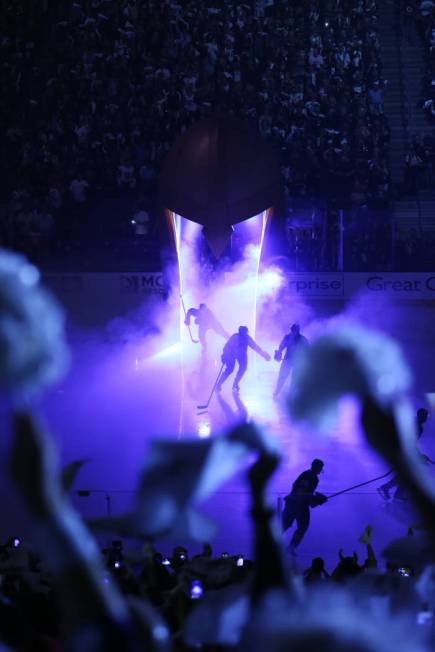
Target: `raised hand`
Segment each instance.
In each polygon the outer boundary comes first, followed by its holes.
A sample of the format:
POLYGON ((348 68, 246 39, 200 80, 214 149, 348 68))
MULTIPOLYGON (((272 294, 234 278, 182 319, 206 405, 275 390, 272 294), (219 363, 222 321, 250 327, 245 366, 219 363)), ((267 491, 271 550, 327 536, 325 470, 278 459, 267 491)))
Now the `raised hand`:
POLYGON ((372 543, 372 527, 371 525, 367 525, 358 540, 360 544, 367 545, 372 543))

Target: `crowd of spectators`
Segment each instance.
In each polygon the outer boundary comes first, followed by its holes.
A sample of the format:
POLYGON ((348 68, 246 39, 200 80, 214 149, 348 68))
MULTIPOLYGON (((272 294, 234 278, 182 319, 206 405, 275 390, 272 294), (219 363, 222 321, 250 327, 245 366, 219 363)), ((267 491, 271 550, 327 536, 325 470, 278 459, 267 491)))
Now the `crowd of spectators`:
MULTIPOLYGON (((435 4, 430 0, 402 0, 401 13, 407 39, 412 44, 416 35, 420 38, 424 46, 425 64, 421 92, 421 107, 427 115, 428 123, 432 125, 435 115, 435 56, 435 4)), ((419 189, 432 190, 434 186, 435 154, 435 131, 422 134, 413 134, 409 142, 405 158, 405 170, 403 191, 405 195, 415 195, 419 189)))
MULTIPOLYGON (((423 0, 420 6, 422 33, 425 49, 426 73, 423 80, 423 108, 431 125, 435 126, 435 3, 431 1, 423 0)), ((422 151, 423 167, 426 177, 426 187, 433 190, 435 183, 435 128, 431 134, 426 135, 423 140, 424 150, 422 151)))
MULTIPOLYGON (((234 637, 245 620, 243 613, 247 607, 250 588, 254 580, 255 570, 254 562, 240 555, 230 555, 227 551, 215 557, 211 545, 205 543, 200 553, 190 556, 186 546, 176 545, 168 558, 147 542, 139 549, 124 550, 122 540, 113 540, 110 546, 101 550, 103 584, 113 586, 127 599, 144 600, 158 612, 166 626, 174 648, 178 650, 198 649, 203 650, 215 650, 220 648, 200 643, 215 636, 216 640, 234 637), (190 617, 195 608, 210 596, 224 596, 230 587, 237 590, 244 605, 232 626, 217 633, 218 627, 211 627, 206 622, 201 626, 190 617)), ((2 583, 0 590, 1 602, 2 639, 15 649, 43 652, 63 649, 61 642, 63 623, 57 600, 56 582, 32 544, 17 537, 11 537, 0 548, 0 568, 2 583)), ((366 548, 365 561, 360 560, 355 550, 349 556, 339 550, 335 567, 328 570, 322 557, 315 557, 307 568, 293 561, 292 572, 294 579, 307 588, 345 586, 361 591, 362 582, 371 583, 373 592, 394 595, 401 592, 403 604, 414 599, 418 624, 431 624, 433 617, 424 601, 418 598, 415 585, 419 575, 412 567, 391 563, 379 564, 372 545, 372 528, 368 525, 358 541, 366 548)))
POLYGON ((426 113, 431 124, 435 124, 435 3, 430 0, 424 0, 420 3, 419 10, 419 27, 423 39, 425 50, 426 72, 423 79, 423 108, 426 113))
POLYGON ((426 271, 432 269, 433 260, 435 259, 435 234, 432 232, 421 232, 417 228, 399 229, 395 235, 395 249, 394 254, 395 264, 395 268, 404 271, 426 271))
MULTIPOLYGON (((349 210, 342 210, 335 207, 324 207, 312 212, 313 217, 305 222, 304 226, 298 225, 293 214, 288 218, 286 227, 288 246, 289 268, 295 271, 305 272, 340 271, 358 272, 373 271, 393 271, 391 215, 388 210, 369 208, 367 203, 360 205, 354 203, 349 210)), ((404 269, 403 258, 395 257, 394 270, 404 269)), ((300 209, 294 213, 300 216, 304 212, 300 209)))
MULTIPOLYGON (((374 638, 365 650, 387 651, 395 648, 392 642, 399 631, 401 650, 426 652, 423 641, 433 636, 433 577, 425 562, 431 555, 430 541, 410 528, 407 535, 385 552, 387 562, 378 562, 372 543, 372 528, 367 525, 358 541, 365 550, 365 561, 339 550, 335 567, 328 572, 323 559, 317 556, 306 569, 291 555, 284 556, 267 495, 267 486, 279 462, 278 454, 259 448, 257 461, 250 466, 248 482, 252 508, 253 560, 225 553, 215 558, 209 544, 191 558, 186 547, 176 546, 168 560, 148 542, 137 548, 124 551, 122 540, 114 540, 109 547, 99 550, 62 493, 61 479, 54 469, 49 443, 28 415, 15 416, 15 433, 11 456, 11 476, 27 507, 37 545, 32 546, 14 535, 0 549, 0 639, 13 650, 91 652, 195 650, 255 650, 269 652, 292 648, 295 636, 301 649, 314 649, 318 652, 353 649, 370 633, 374 638), (280 615, 280 624, 271 619, 271 611, 280 615), (313 635, 317 645, 310 647, 313 635), (390 628, 393 617, 396 629, 390 628)), ((376 434, 387 414, 364 411, 363 424, 368 436, 376 434)), ((171 469, 156 480, 162 484, 172 483, 171 469)), ((416 501, 419 489, 405 482, 416 501)), ((431 537, 430 520, 420 525, 431 537)), ((429 516, 433 507, 428 504, 420 512, 429 516)), ((408 477, 404 465, 401 478, 408 477)))
POLYGON ((358 212, 358 221, 353 220, 344 230, 344 270, 353 272, 364 271, 391 271, 392 253, 392 237, 390 221, 383 212, 365 211, 358 212))
POLYGON ((409 143, 405 158, 405 163, 403 193, 407 195, 415 196, 419 189, 427 189, 432 190, 434 185, 435 163, 435 132, 432 134, 429 133, 423 136, 417 135, 413 135, 409 143))
POLYGON ((306 58, 303 77, 295 78, 295 93, 290 94, 291 110, 280 126, 286 138, 282 156, 284 176, 289 195, 305 195, 324 196, 342 203, 367 201, 385 203, 390 193, 390 179, 386 156, 389 142, 389 126, 383 111, 383 89, 386 82, 382 77, 376 7, 376 2, 333 2, 310 3, 306 31, 306 58))
POLYGON ((383 85, 375 0, 327 0, 241 4, 212 0, 202 3, 189 0, 181 6, 174 1, 130 0, 80 0, 70 5, 61 5, 18 2, 7 3, 0 41, 2 58, 0 116, 7 127, 2 157, 3 200, 8 203, 2 226, 3 242, 45 242, 57 237, 72 242, 82 233, 108 232, 112 226, 123 234, 132 216, 126 212, 98 224, 92 209, 99 200, 125 195, 152 209, 159 164, 177 136, 196 121, 217 110, 229 111, 256 124, 262 135, 271 142, 280 161, 287 196, 324 196, 341 201, 385 203, 391 193, 387 158, 389 130, 382 103, 383 85))

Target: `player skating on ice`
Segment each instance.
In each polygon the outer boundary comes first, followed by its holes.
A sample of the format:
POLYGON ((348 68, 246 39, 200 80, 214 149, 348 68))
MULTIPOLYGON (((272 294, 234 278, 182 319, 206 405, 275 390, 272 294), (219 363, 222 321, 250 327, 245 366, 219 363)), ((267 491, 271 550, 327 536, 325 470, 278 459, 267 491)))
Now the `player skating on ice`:
POLYGON ((230 336, 225 330, 212 311, 207 307, 205 303, 201 303, 198 308, 191 308, 187 311, 184 324, 189 327, 192 317, 198 326, 198 336, 203 352, 205 352, 207 348, 206 336, 209 330, 213 330, 227 340, 230 336))
POLYGON ((248 363, 247 352, 248 347, 252 348, 255 352, 262 356, 265 360, 270 361, 270 355, 259 347, 248 333, 248 328, 245 326, 240 326, 237 333, 233 334, 228 340, 224 347, 221 359, 224 366, 224 369, 221 375, 218 383, 216 387, 216 391, 220 391, 223 384, 228 377, 233 373, 236 361, 239 367, 233 383, 233 391, 239 392, 239 384, 241 379, 246 372, 248 363))
POLYGON ((282 527, 284 532, 292 526, 295 521, 297 526, 291 539, 288 549, 292 554, 296 554, 296 549, 308 529, 310 522, 310 508, 323 504, 327 499, 325 495, 315 492, 319 482, 318 476, 322 472, 324 465, 323 461, 319 459, 314 459, 311 464, 311 468, 305 471, 299 475, 293 484, 290 494, 285 497, 285 506, 282 515, 282 527))
POLYGON ((286 334, 280 343, 279 348, 275 351, 274 358, 276 361, 281 362, 277 383, 273 396, 276 399, 291 371, 293 364, 294 355, 298 348, 308 345, 308 340, 300 332, 300 324, 294 323, 291 327, 290 333, 286 334), (284 351, 284 359, 282 357, 284 351))

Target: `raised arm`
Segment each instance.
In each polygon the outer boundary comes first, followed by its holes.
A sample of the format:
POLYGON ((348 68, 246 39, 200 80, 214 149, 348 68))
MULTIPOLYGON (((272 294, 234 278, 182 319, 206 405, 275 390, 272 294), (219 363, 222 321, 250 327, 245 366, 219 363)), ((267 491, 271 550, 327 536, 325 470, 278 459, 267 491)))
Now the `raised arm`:
MULTIPOLYGON (((31 521, 36 544, 45 564, 52 575, 58 592, 66 647, 72 652, 80 652, 85 648, 93 652, 109 649, 114 652, 130 652, 137 643, 129 610, 126 602, 113 585, 105 583, 105 574, 99 549, 77 513, 71 508, 63 494, 60 475, 52 442, 42 431, 29 414, 17 414, 14 423, 14 439, 10 464, 12 478, 26 505, 31 521), (89 637, 92 641, 92 646, 85 645, 85 639, 89 644, 89 637)), ((154 638, 151 626, 145 625, 148 637, 154 638)))
POLYGON ((364 568, 377 568, 377 561, 374 550, 372 546, 372 525, 367 525, 359 538, 359 543, 360 543, 366 546, 367 557, 364 564, 364 568))
POLYGON ((78 516, 64 498, 61 486, 59 473, 52 443, 36 425, 32 417, 26 414, 15 415, 15 438, 12 452, 11 467, 13 479, 25 502, 33 522, 35 538, 44 561, 57 582, 63 606, 63 615, 68 620, 66 624, 71 633, 81 627, 93 625, 100 626, 104 622, 118 622, 123 620, 127 613, 119 595, 103 582, 104 575, 101 560, 101 555, 94 540, 86 529, 78 516))
POLYGON ((266 487, 271 477, 279 464, 279 459, 276 455, 268 454, 262 454, 258 460, 251 468, 249 473, 252 501, 252 516, 254 524, 254 578, 252 586, 252 599, 254 603, 260 600, 267 591, 275 589, 289 589, 289 581, 285 570, 277 525, 274 521, 275 512, 267 502, 265 494, 266 487))

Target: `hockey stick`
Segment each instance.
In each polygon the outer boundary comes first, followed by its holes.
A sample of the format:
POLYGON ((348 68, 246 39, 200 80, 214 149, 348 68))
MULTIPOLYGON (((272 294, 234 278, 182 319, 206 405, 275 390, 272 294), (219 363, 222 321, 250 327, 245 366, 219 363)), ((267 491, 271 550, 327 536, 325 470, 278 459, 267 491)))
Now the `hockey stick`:
POLYGON ((200 410, 206 410, 208 407, 218 383, 222 373, 224 366, 224 364, 222 364, 219 372, 212 389, 210 395, 206 404, 202 405, 197 405, 197 409, 200 410))
MULTIPOLYGON (((310 506, 315 507, 325 504, 332 498, 348 492, 357 488, 367 485, 385 478, 393 472, 393 468, 386 473, 382 475, 367 481, 357 484, 335 493, 328 496, 321 495, 328 500, 321 500, 323 501, 316 504, 310 506)), ((283 499, 285 500, 288 496, 283 499)), ((315 494, 312 496, 315 497, 315 494)))
MULTIPOLYGON (((199 340, 194 339, 190 328, 190 322, 189 324, 185 324, 187 325, 191 341, 194 343, 199 343, 199 340)), ((186 319, 187 315, 183 297, 181 293, 180 292, 180 297, 183 309, 185 316, 186 319)))
POLYGON ((343 494, 360 487, 367 485, 385 478, 393 472, 393 470, 391 470, 386 473, 380 476, 364 482, 358 484, 345 489, 335 493, 328 496, 328 501, 332 498, 337 496, 343 494))

